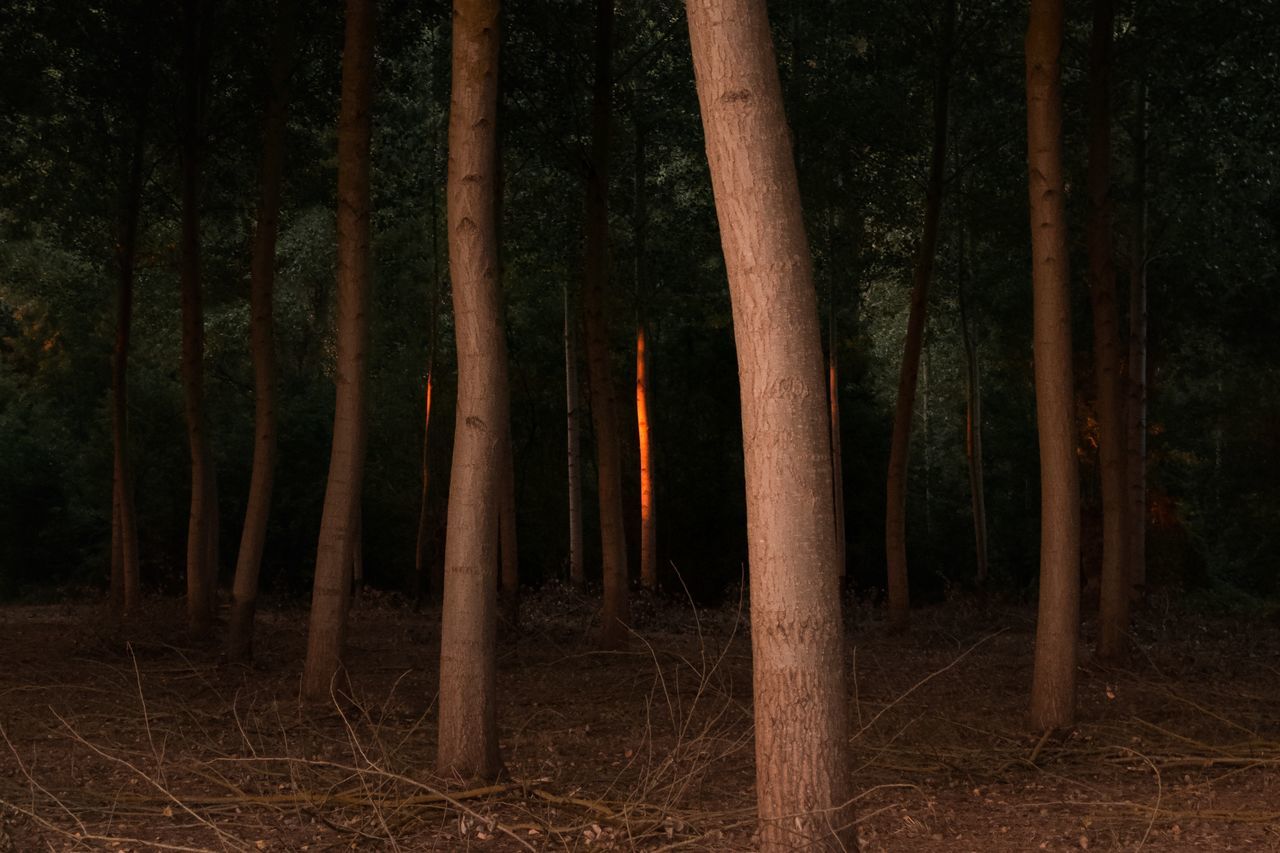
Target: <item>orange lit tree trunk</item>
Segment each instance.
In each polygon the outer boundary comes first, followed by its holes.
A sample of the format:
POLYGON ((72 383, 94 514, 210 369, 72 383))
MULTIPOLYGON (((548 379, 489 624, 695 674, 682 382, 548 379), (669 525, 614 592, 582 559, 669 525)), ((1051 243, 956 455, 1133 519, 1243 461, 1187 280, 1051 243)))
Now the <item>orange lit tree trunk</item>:
POLYGON ((564 339, 566 395, 567 455, 569 542, 569 579, 573 585, 581 587, 585 580, 583 562, 583 538, 580 442, 580 395, 577 368, 577 357, 570 317, 568 290, 566 286, 564 297, 564 339))
POLYGON ((1087 232, 1089 263, 1089 286, 1092 308, 1101 478, 1103 546, 1097 656, 1114 661, 1124 654, 1128 630, 1130 583, 1127 566, 1126 473, 1124 395, 1111 228, 1110 169, 1111 150, 1110 107, 1111 50, 1114 15, 1112 0, 1095 0, 1089 66, 1089 132, 1087 188, 1089 198, 1087 232))
POLYGON ((599 644, 606 649, 620 648, 627 641, 629 620, 629 580, 623 515, 621 451, 617 401, 610 366, 606 298, 609 263, 608 178, 612 92, 611 60, 612 56, 613 0, 596 0, 595 74, 592 103, 591 149, 586 192, 586 222, 583 303, 591 410, 595 430, 604 597, 599 644))
POLYGON ((833 510, 834 514, 838 572, 843 578, 847 568, 847 559, 845 533, 845 510, 843 488, 843 469, 840 427, 838 354, 837 316, 834 281, 830 293, 828 345, 828 393, 830 412, 830 442, 832 458, 833 492, 833 510))
POLYGON ((129 150, 126 182, 123 186, 115 256, 117 283, 117 322, 112 363, 113 499, 111 605, 115 617, 126 618, 136 613, 140 603, 140 583, 137 528, 132 469, 129 450, 127 376, 131 331, 133 292, 138 234, 144 175, 145 142, 150 82, 150 67, 148 63, 138 90, 134 130, 129 150))
POLYGON ((830 436, 817 304, 795 169, 764 0, 688 0, 686 6, 698 94, 731 298, 740 377, 748 521, 757 787, 761 850, 850 850, 858 845, 853 831, 842 630, 834 523, 830 436))
POLYGON ((650 388, 651 362, 643 307, 647 294, 645 263, 647 220, 645 177, 645 129, 642 123, 635 121, 636 130, 633 186, 633 232, 634 236, 633 273, 638 315, 636 336, 636 400, 639 465, 641 523, 640 576, 641 584, 648 590, 656 590, 658 583, 657 558, 657 525, 652 444, 652 423, 650 411, 650 388))
POLYGON ((438 768, 443 776, 465 779, 492 779, 502 771, 497 731, 496 688, 497 573, 504 444, 510 438, 507 355, 502 316, 494 190, 497 177, 497 83, 499 52, 499 8, 496 0, 455 0, 453 17, 452 98, 449 123, 448 228, 458 364, 458 401, 446 538, 444 603, 442 618, 438 768))
POLYGON ((971 509, 974 527, 976 566, 976 582, 980 587, 986 583, 988 573, 987 523, 985 504, 984 473, 982 442, 982 406, 980 369, 976 338, 971 325, 968 307, 968 273, 965 241, 962 235, 961 252, 958 274, 958 299, 961 327, 966 363, 966 449, 971 495, 971 509))
POLYGON ((431 208, 433 269, 430 293, 430 316, 427 367, 424 385, 424 397, 421 472, 421 486, 415 548, 414 578, 411 585, 414 602, 419 604, 429 588, 434 600, 439 601, 442 590, 442 577, 437 580, 427 561, 427 544, 429 513, 430 457, 430 420, 434 389, 434 370, 438 324, 439 296, 439 248, 436 197, 433 171, 431 208))
POLYGON ((186 0, 183 10, 184 22, 183 66, 184 88, 181 111, 181 220, 180 263, 182 321, 181 371, 184 391, 184 408, 191 462, 191 496, 186 557, 188 622, 192 635, 199 637, 207 636, 213 627, 217 573, 217 494, 213 459, 204 411, 203 374, 204 341, 200 249, 200 194, 204 139, 203 123, 208 91, 208 68, 209 4, 204 0, 186 0))
POLYGON ((251 311, 250 330, 255 389, 255 443, 250 487, 233 586, 233 599, 227 652, 230 660, 251 659, 255 609, 273 485, 276 455, 275 366, 273 335, 273 293, 276 240, 278 235, 288 82, 292 63, 297 0, 282 0, 279 6, 271 72, 265 110, 263 156, 260 170, 258 211, 251 256, 251 311))
POLYGON ((1032 247, 1034 365, 1041 476, 1041 528, 1040 589, 1030 721, 1038 731, 1068 726, 1074 721, 1079 613, 1079 488, 1076 454, 1067 230, 1063 196, 1061 75, 1059 61, 1063 31, 1063 0, 1032 0, 1025 44, 1028 130, 1029 194, 1032 247))
POLYGON ((945 13, 934 92, 933 114, 934 126, 930 169, 927 186, 923 232, 915 263, 907 331, 898 387, 886 484, 886 549, 889 622, 893 630, 905 630, 909 621, 909 593, 906 532, 906 509, 912 417, 925 328, 928 294, 934 266, 945 182, 948 100, 952 54, 952 40, 957 0, 949 0, 945 13))
POLYGON ((357 541, 366 438, 365 408, 368 332, 370 225, 370 154, 373 51, 374 0, 347 0, 338 137, 337 287, 335 398, 334 429, 317 552, 302 689, 307 701, 325 700, 341 663, 352 582, 353 556, 357 541))
POLYGON ((1146 228, 1147 207, 1145 191, 1146 169, 1146 86, 1140 83, 1134 135, 1135 218, 1130 258, 1129 353, 1128 357, 1126 417, 1127 421, 1127 446, 1126 475, 1128 493, 1127 534, 1131 597, 1140 599, 1146 587, 1146 535, 1147 513, 1146 488, 1147 387, 1146 381, 1147 340, 1146 228))

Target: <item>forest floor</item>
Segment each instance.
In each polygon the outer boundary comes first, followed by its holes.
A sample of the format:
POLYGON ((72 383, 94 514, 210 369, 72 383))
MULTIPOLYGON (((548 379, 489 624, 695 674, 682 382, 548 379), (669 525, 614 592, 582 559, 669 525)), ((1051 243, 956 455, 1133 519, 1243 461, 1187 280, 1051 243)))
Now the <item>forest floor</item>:
MULTIPOLYGON (((394 597, 367 595, 351 613, 349 679, 327 709, 304 709, 296 702, 307 614, 295 605, 261 613, 258 660, 252 667, 227 665, 214 649, 182 640, 179 602, 152 602, 159 614, 124 638, 101 624, 93 604, 0 607, 0 851, 627 850, 751 850, 754 804, 748 619, 734 607, 706 610, 646 598, 638 602, 632 648, 612 655, 593 651, 585 631, 595 604, 568 589, 552 588, 526 599, 518 636, 508 631, 500 649, 500 724, 509 781, 470 790, 433 776, 439 612, 415 612, 394 597)), ((1044 739, 1026 729, 1034 624, 1029 609, 962 602, 916 612, 911 634, 891 637, 866 609, 850 632, 850 716, 860 841, 866 851, 1280 850, 1280 629, 1270 622, 1196 616, 1156 602, 1138 615, 1135 659, 1124 669, 1082 663, 1077 727, 1044 739)))

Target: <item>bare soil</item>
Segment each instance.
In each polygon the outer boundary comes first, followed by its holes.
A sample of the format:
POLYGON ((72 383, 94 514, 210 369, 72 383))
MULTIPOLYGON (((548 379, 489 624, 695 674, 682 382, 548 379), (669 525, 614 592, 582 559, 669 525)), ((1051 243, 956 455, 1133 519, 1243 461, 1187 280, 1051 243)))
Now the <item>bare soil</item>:
MULTIPOLYGON (((184 638, 179 602, 153 601, 151 621, 123 633, 103 624, 93 604, 0 608, 0 851, 670 850, 741 851, 753 849, 753 769, 748 618, 736 607, 697 611, 687 604, 641 599, 631 649, 610 655, 592 650, 588 630, 596 603, 570 590, 553 586, 526 601, 519 630, 504 630, 499 679, 506 779, 485 786, 433 775, 439 613, 416 612, 395 597, 366 596, 352 612, 348 673, 328 707, 304 708, 296 701, 307 614, 294 605, 262 613, 258 659, 252 667, 226 664, 216 646, 196 647, 184 638)), ((1197 617, 1156 602, 1139 615, 1134 658, 1124 669, 1082 664, 1077 728, 1045 737, 1028 731, 1025 718, 1034 624, 1029 609, 958 603, 916 612, 911 634, 890 637, 869 611, 860 611, 850 633, 850 738, 855 758, 859 838, 866 851, 1280 850, 1280 630, 1269 622, 1197 617)))

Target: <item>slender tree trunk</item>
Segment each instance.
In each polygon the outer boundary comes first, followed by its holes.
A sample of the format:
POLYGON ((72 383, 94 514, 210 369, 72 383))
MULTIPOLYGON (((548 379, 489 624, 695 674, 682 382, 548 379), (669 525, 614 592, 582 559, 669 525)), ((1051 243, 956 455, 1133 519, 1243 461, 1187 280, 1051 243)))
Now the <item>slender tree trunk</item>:
POLYGON ((1127 388, 1127 447, 1126 476, 1128 492, 1128 559, 1130 574, 1130 594, 1136 601, 1143 596, 1146 584, 1146 531, 1147 517, 1146 476, 1147 330, 1146 233, 1147 205, 1145 192, 1146 168, 1146 85, 1139 83, 1134 145, 1135 216, 1130 262, 1129 346, 1127 388))
POLYGON ((1040 591, 1030 718, 1035 729, 1044 730, 1068 726, 1074 721, 1079 614, 1079 489, 1075 442, 1069 278, 1062 158, 1062 116, 1060 58, 1063 29, 1063 0, 1032 0, 1025 45, 1028 114, 1029 188, 1034 298, 1034 366, 1041 467, 1041 534, 1040 591))
POLYGON ((298 0, 282 0, 278 8, 272 66, 265 108, 263 154, 260 173, 258 211, 251 257, 251 346, 255 385, 255 443, 250 488, 234 581, 228 649, 229 660, 251 659, 260 570, 267 530, 276 457, 275 364, 273 336, 273 294, 276 240, 278 236, 288 83, 292 64, 298 0))
POLYGON ((142 196, 145 146, 150 79, 149 59, 137 100, 134 132, 130 147, 128 173, 123 190, 115 256, 117 279, 117 323, 112 363, 113 500, 111 601, 116 617, 127 618, 135 614, 140 604, 140 581, 137 528, 128 432, 127 372, 130 344, 136 252, 142 196))
POLYGON ((370 273, 370 158, 374 9, 374 0, 347 0, 340 112, 338 130, 337 343, 335 413, 330 463, 319 535, 302 691, 308 701, 323 701, 330 696, 330 685, 340 669, 352 581, 353 555, 357 542, 366 439, 365 411, 370 273))
POLYGON ((204 342, 200 250, 200 194, 204 139, 203 123, 207 98, 209 11, 207 0, 186 0, 184 7, 184 40, 183 53, 184 93, 181 116, 181 152, 182 212, 180 262, 182 317, 182 375, 184 391, 184 407, 191 461, 191 495, 187 547, 187 598, 189 629, 195 637, 206 637, 213 628, 216 580, 217 500, 214 467, 204 410, 203 373, 204 342))
POLYGON ((627 641, 629 620, 629 581, 623 512, 621 450, 616 397, 610 365, 606 297, 609 262, 608 180, 612 87, 611 61, 612 57, 613 0, 596 0, 595 74, 592 104, 591 153, 587 182, 584 286, 582 294, 592 417, 595 428, 604 597, 599 644, 606 649, 620 648, 627 641))
POLYGON ((909 622, 909 591, 906 534, 906 507, 912 415, 924 336, 929 288, 935 260, 945 181, 948 100, 952 58, 956 0, 949 0, 945 12, 934 94, 934 128, 931 161, 926 197, 924 226, 915 264, 906 338, 899 380, 886 485, 886 542, 889 622, 892 630, 905 630, 909 622))
POLYGON ((830 442, 832 457, 833 495, 838 574, 843 577, 846 573, 847 561, 845 530, 845 509, 843 489, 843 468, 840 423, 837 319, 834 282, 830 295, 828 349, 828 392, 830 411, 830 442))
POLYGON ((795 168, 764 0, 689 0, 686 5, 698 94, 731 297, 741 388, 750 567, 757 789, 761 849, 772 853, 797 849, 846 850, 855 848, 847 745, 845 676, 834 519, 830 435, 817 304, 795 168))
POLYGON ((987 522, 986 518, 982 440, 982 399, 977 344, 972 327, 967 302, 968 272, 963 239, 958 276, 958 297, 961 326, 966 362, 966 452, 970 485, 977 571, 976 582, 980 587, 985 584, 988 574, 987 522))
POLYGON ((574 586, 581 587, 585 581, 583 562, 583 535, 580 457, 580 398, 577 368, 577 357, 571 328, 568 291, 566 286, 564 297, 564 338, 566 393, 568 505, 569 539, 569 579, 574 586))
POLYGON ((494 779, 501 771, 496 712, 496 597, 503 445, 510 437, 507 354, 502 319, 494 187, 497 176, 497 88, 499 44, 499 7, 496 0, 455 0, 453 21, 452 96, 449 129, 448 224, 458 362, 458 404, 449 503, 441 651, 438 767, 443 775, 469 779, 494 779))
MULTIPOLYGON (((424 387, 424 406, 420 505, 416 538, 413 595, 415 603, 420 603, 428 588, 434 601, 441 602, 443 590, 443 570, 436 568, 437 561, 428 561, 427 549, 429 512, 430 456, 430 419, 434 388, 434 370, 438 336, 438 321, 440 304, 441 254, 436 176, 438 172, 433 158, 430 204, 431 210, 432 271, 430 293, 430 318, 427 369, 424 387)), ((438 143, 432 147, 438 149, 438 143)))
POLYGON ((1091 39, 1089 84, 1088 225, 1089 278, 1093 325, 1103 517, 1103 547, 1097 656, 1114 661, 1124 655, 1128 635, 1130 580, 1127 568, 1126 473, 1124 398, 1121 349, 1117 315, 1110 190, 1110 161, 1111 157, 1110 108, 1111 50, 1114 15, 1112 0, 1094 0, 1093 30, 1091 39))
POLYGON ((657 587, 656 528, 655 501, 651 439, 651 422, 649 408, 649 357, 644 325, 637 326, 636 339, 636 391, 638 442, 640 465, 641 539, 641 583, 647 589, 654 591, 657 587))

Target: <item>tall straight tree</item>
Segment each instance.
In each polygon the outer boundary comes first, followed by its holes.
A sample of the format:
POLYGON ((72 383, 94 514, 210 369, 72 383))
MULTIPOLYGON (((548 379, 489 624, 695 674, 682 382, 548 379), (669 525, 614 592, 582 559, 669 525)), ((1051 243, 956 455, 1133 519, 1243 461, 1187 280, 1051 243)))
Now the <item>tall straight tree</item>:
POLYGON ((1116 276, 1113 258, 1111 194, 1111 121, 1110 100, 1112 37, 1114 22, 1113 0, 1094 0, 1089 68, 1088 203, 1087 233, 1090 295, 1092 310, 1101 478, 1103 547, 1097 656, 1103 659, 1117 659, 1124 654, 1128 629, 1131 585, 1127 565, 1128 544, 1124 399, 1121 347, 1116 304, 1116 276))
POLYGON ((1127 443, 1126 476, 1128 492, 1128 561, 1131 598, 1140 599, 1146 586, 1146 534, 1147 512, 1146 489, 1146 416, 1147 308, 1146 255, 1147 206, 1145 185, 1146 179, 1146 121, 1147 99, 1145 81, 1137 86, 1137 105, 1133 138, 1134 176, 1134 221, 1130 253, 1129 338, 1126 413, 1127 443))
POLYGON ((504 475, 504 442, 510 441, 507 355, 499 277, 499 256, 494 187, 497 179, 497 89, 499 50, 499 5, 497 0, 455 0, 453 17, 452 88, 448 138, 448 232, 458 364, 458 395, 446 538, 444 603, 442 616, 438 768, 443 775, 469 779, 492 779, 502 771, 496 712, 496 641, 499 522, 504 475))
POLYGON ((604 649, 617 648, 626 643, 630 617, 627 554, 623 513, 621 447, 618 420, 618 407, 610 363, 606 301, 609 270, 609 219, 608 200, 612 99, 612 60, 614 0, 596 0, 595 61, 591 116, 591 143, 586 186, 584 275, 582 296, 591 411, 595 430, 604 599, 599 642, 604 649))
POLYGON ((757 788, 761 849, 769 852, 798 849, 845 850, 855 847, 847 754, 845 673, 834 519, 829 423, 816 296, 793 156, 764 0, 688 0, 686 7, 702 121, 731 296, 741 392, 750 569, 757 788))
POLYGON ((651 393, 651 359, 646 327, 648 284, 646 272, 646 244, 648 220, 646 181, 645 143, 646 127, 636 114, 633 97, 633 124, 635 128, 633 180, 633 275, 638 318, 636 326, 636 405, 639 464, 641 532, 640 553, 640 580, 645 589, 654 590, 658 587, 657 557, 657 515, 652 446, 651 393))
POLYGON ((218 562, 218 522, 216 476, 204 409, 203 371, 204 341, 200 246, 202 169, 205 143, 204 122, 208 97, 208 62, 210 3, 206 0, 185 0, 183 7, 183 41, 182 58, 184 91, 180 115, 181 203, 180 277, 181 281, 182 335, 181 373, 184 391, 184 408, 191 462, 191 494, 186 555, 188 623, 193 636, 204 637, 213 629, 218 562))
POLYGON ((959 260, 957 267, 957 289, 959 314, 966 365, 966 422, 965 441, 975 538, 976 582, 980 587, 986 583, 988 573, 987 518, 986 514, 984 481, 981 376, 976 335, 971 320, 968 300, 969 272, 967 262, 967 247, 968 235, 967 230, 961 234, 959 260))
POLYGON ((923 231, 915 261, 907 331, 901 365, 886 484, 886 511, 885 520, 889 622, 893 630, 904 630, 909 624, 909 593, 906 532, 907 487, 912 420, 917 381, 919 375, 929 291, 935 261, 945 182, 949 94, 957 0, 947 0, 939 45, 933 100, 933 140, 926 196, 923 231))
POLYGON ((288 83, 292 64, 298 0, 280 0, 264 113, 263 151, 259 177, 259 200, 250 261, 250 338, 255 388, 255 440, 250 487, 234 581, 228 651, 231 661, 251 658, 261 561, 266 537, 276 458, 275 365, 273 319, 273 289, 275 274, 275 253, 279 222, 288 83))
POLYGON ((370 162, 374 0, 347 0, 338 137, 337 287, 337 345, 335 414, 331 453, 318 545, 302 689, 305 698, 314 702, 328 697, 332 680, 339 669, 352 583, 352 567, 358 534, 366 438, 365 410, 370 270, 370 162))
POLYGON ((564 340, 566 397, 567 474, 568 536, 569 541, 568 566, 570 583, 581 588, 585 581, 583 561, 583 534, 580 441, 580 395, 576 349, 573 334, 567 286, 564 295, 564 340))
POLYGON ((1046 730, 1070 725, 1074 721, 1079 615, 1079 487, 1076 457, 1067 229, 1064 210, 1064 181, 1062 161, 1062 112, 1060 55, 1063 32, 1063 0, 1032 0, 1025 42, 1030 212, 1033 290, 1034 366, 1041 477, 1041 530, 1040 587, 1030 719, 1035 729, 1046 730))

